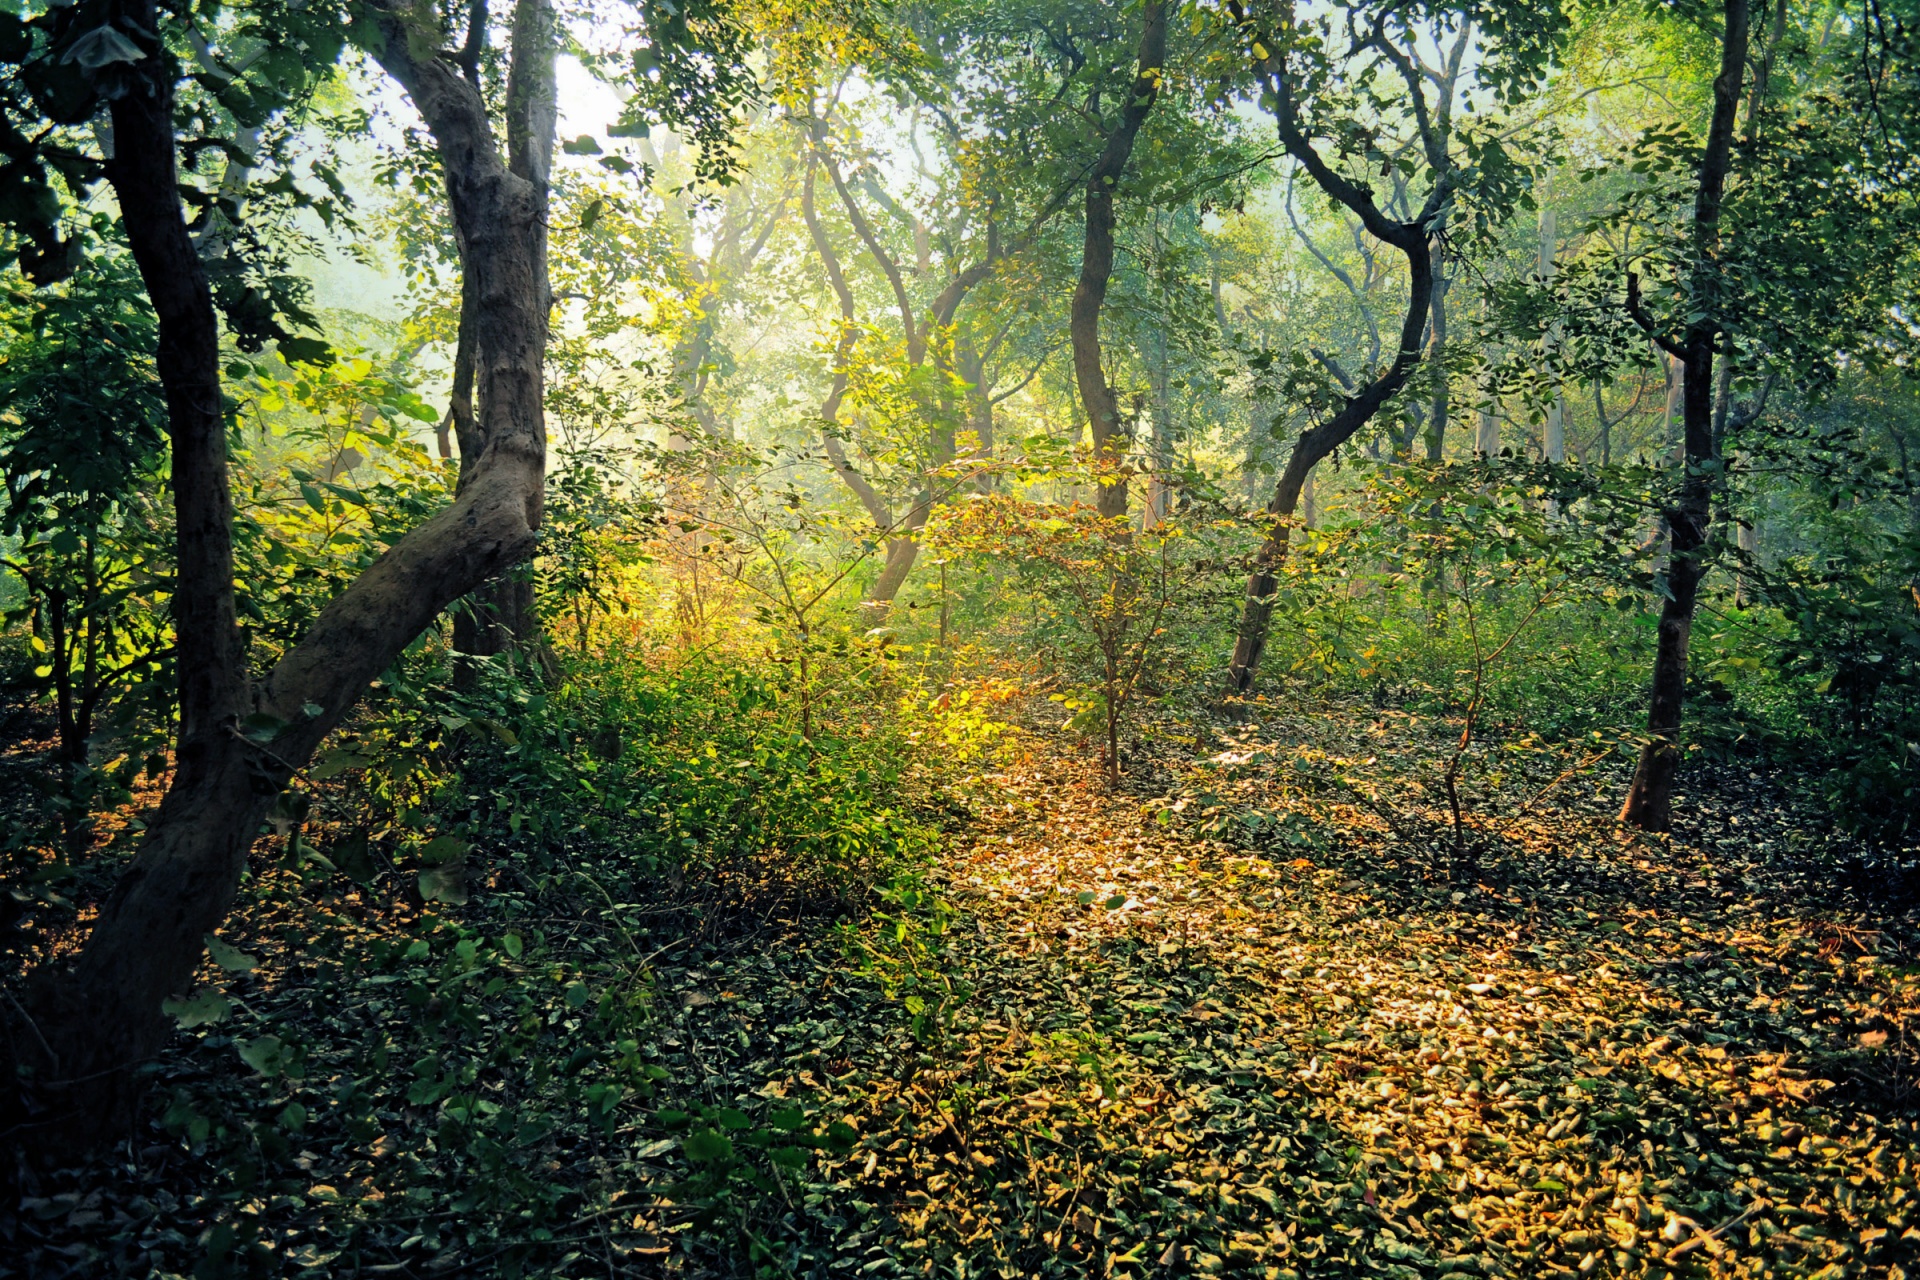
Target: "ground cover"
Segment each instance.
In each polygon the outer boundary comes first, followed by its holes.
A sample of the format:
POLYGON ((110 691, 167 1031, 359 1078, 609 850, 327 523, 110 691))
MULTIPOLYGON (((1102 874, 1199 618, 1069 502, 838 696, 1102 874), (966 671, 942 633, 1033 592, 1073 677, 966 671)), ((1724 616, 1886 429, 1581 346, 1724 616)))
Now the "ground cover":
POLYGON ((541 884, 502 867, 464 910, 439 917, 362 893, 316 892, 292 870, 264 874, 224 956, 233 1014, 187 1033, 160 1070, 146 1136, 67 1184, 40 1184, 8 1229, 9 1273, 260 1275, 1431 1275, 1904 1275, 1915 1263, 1914 919, 1901 878, 1812 829, 1756 769, 1703 762, 1691 772, 1690 825, 1668 839, 1623 834, 1609 819, 1619 781, 1588 753, 1518 752, 1477 769, 1461 844, 1434 798, 1431 761, 1446 757, 1447 723, 1356 705, 1159 729, 1118 794, 1060 740, 1029 732, 971 793, 938 865, 859 912, 827 910, 744 875, 634 904, 592 894, 593 859, 541 884))

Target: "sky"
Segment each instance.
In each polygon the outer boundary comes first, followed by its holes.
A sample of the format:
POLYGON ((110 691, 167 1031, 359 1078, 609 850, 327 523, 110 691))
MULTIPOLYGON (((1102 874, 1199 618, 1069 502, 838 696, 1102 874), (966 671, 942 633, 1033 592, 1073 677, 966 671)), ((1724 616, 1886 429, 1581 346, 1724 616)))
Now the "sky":
MULTIPOLYGON (((310 264, 316 302, 323 308, 353 311, 390 321, 397 321, 405 311, 404 282, 393 260, 369 264, 357 262, 342 252, 334 252, 310 264)), ((589 133, 603 140, 622 109, 621 98, 614 89, 591 75, 575 58, 563 55, 555 66, 560 138, 564 141, 589 133)), ((372 191, 373 148, 363 144, 348 155, 345 178, 351 190, 372 191)), ((413 118, 412 107, 394 84, 382 75, 369 88, 392 117, 413 118)), ((318 218, 313 218, 306 229, 324 239, 318 218)))

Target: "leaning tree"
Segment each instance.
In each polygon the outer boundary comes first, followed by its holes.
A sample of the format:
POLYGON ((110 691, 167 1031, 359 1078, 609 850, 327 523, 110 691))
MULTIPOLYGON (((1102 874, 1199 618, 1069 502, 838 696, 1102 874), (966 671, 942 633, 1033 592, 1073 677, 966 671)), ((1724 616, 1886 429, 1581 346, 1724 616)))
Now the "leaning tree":
MULTIPOLYGON (((164 395, 177 555, 171 597, 178 712, 172 780, 135 853, 72 962, 44 965, 9 1028, 15 1126, 42 1148, 107 1136, 128 1117, 139 1065, 163 1046, 170 1026, 162 1002, 189 987, 206 943, 234 900, 249 851, 275 798, 371 683, 446 607, 532 553, 542 510, 546 444, 543 365, 548 340, 547 207, 555 124, 554 59, 559 37, 552 0, 520 0, 502 16, 479 0, 466 7, 258 0, 242 5, 122 0, 50 8, 28 19, 0 18, 1 208, 22 275, 43 285, 69 274, 80 245, 62 229, 103 181, 157 323, 156 370, 164 395), (250 350, 277 339, 288 357, 326 359, 323 345, 298 333, 298 301, 244 261, 244 234, 206 234, 210 225, 245 229, 245 183, 262 158, 262 126, 300 107, 350 44, 363 49, 411 98, 435 144, 461 260, 473 375, 461 484, 446 506, 395 544, 324 608, 306 633, 267 670, 252 670, 236 618, 228 410, 221 383, 223 339, 250 350), (209 154, 224 154, 233 183, 183 182, 209 154)), ((648 54, 650 96, 635 109, 692 121, 696 134, 717 141, 742 82, 736 59, 699 55, 703 41, 732 56, 738 32, 713 3, 676 5, 649 30, 651 10, 627 14, 648 54)))

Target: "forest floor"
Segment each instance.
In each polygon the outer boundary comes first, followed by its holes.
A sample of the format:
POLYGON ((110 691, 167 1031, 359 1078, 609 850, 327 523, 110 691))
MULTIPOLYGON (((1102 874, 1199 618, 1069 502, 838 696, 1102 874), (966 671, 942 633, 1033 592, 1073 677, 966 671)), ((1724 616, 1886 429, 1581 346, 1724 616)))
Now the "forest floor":
MULTIPOLYGON (((202 1028, 162 1071, 177 1099, 152 1140, 76 1182, 43 1184, 10 1224, 2 1271, 19 1274, 592 1275, 1062 1275, 1904 1276, 1919 1267, 1920 920, 1909 882, 1847 852, 1751 770, 1690 764, 1681 829, 1668 838, 1627 835, 1610 818, 1620 778, 1582 771, 1593 757, 1541 750, 1480 760, 1462 845, 1432 796, 1455 727, 1359 706, 1203 727, 1204 742, 1164 725, 1121 792, 1108 794, 1088 759, 1034 734, 971 792, 972 817, 930 874, 947 908, 836 924, 803 913, 701 925, 608 902, 621 947, 646 947, 650 1044, 619 1048, 665 1083, 656 1101, 541 1148, 542 1216, 476 1199, 482 1156, 450 1148, 442 1098, 418 1084, 345 1115, 371 1038, 399 1060, 419 1018, 392 1000, 400 961, 353 964, 392 923, 281 902, 251 924, 306 912, 284 935, 330 957, 332 981, 263 980, 244 1010, 286 1037, 308 1020, 299 1090, 262 1064, 259 1042, 202 1028), (179 1112, 185 1082, 204 1096, 307 1090, 292 1141, 254 1142, 264 1171, 237 1189, 210 1174, 220 1142, 179 1112), (765 1169, 749 1156, 794 1141, 765 1169)), ((469 1023, 479 1041, 516 1016, 560 1024, 575 983, 544 1010, 469 1023)))

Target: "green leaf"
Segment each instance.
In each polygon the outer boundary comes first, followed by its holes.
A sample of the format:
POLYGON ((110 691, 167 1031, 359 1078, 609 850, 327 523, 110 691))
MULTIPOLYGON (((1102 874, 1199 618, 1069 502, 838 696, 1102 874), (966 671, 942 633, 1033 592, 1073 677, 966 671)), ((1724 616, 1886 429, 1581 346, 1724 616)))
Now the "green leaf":
POLYGON ((321 339, 295 336, 279 339, 278 346, 280 355, 289 363, 302 363, 319 366, 331 365, 337 359, 330 345, 321 339))
POLYGON ((239 950, 216 936, 209 934, 204 939, 210 958, 221 968, 230 972, 248 972, 254 970, 258 963, 257 957, 239 950))
POLYGON ((469 723, 487 733, 503 746, 512 747, 519 745, 517 735, 509 728, 492 719, 477 717, 472 719, 469 723))
POLYGON ((202 987, 186 998, 170 998, 163 1002, 162 1013, 174 1019, 180 1028, 185 1029, 216 1023, 226 1018, 232 1011, 232 1005, 224 994, 212 987, 202 987))
POLYGON ((421 860, 430 865, 440 865, 452 863, 463 859, 471 847, 471 843, 449 835, 440 835, 428 842, 420 851, 421 860))
POLYGON ((731 1160, 733 1153, 733 1143, 728 1137, 714 1130, 704 1129, 689 1134, 682 1144, 683 1150, 689 1160, 697 1164, 710 1164, 731 1160))
POLYGON ((510 958, 517 959, 522 955, 524 948, 523 940, 517 933, 507 933, 500 941, 501 947, 510 958))
POLYGON ((268 1034, 249 1040, 236 1041, 236 1047, 242 1060, 262 1075, 271 1077, 284 1071, 286 1054, 284 1042, 276 1035, 268 1034))
POLYGON ((458 906, 466 904, 470 899, 465 881, 465 869, 463 864, 455 863, 442 866, 431 867, 419 874, 418 885, 422 898, 428 901, 436 901, 458 906))
POLYGON ((584 1006, 591 997, 590 989, 582 982, 575 981, 569 984, 565 990, 565 1001, 570 1008, 578 1009, 584 1006))
POLYGON ((315 780, 325 780, 349 771, 368 767, 375 762, 371 758, 350 748, 336 748, 327 752, 309 771, 309 777, 315 780))
POLYGON ((563 151, 570 155, 596 155, 601 153, 601 148, 595 138, 590 135, 581 135, 576 138, 563 144, 563 151))
POLYGON ((370 842, 365 834, 355 834, 333 846, 334 861, 354 883, 365 885, 370 884, 377 878, 377 869, 372 860, 370 842))

